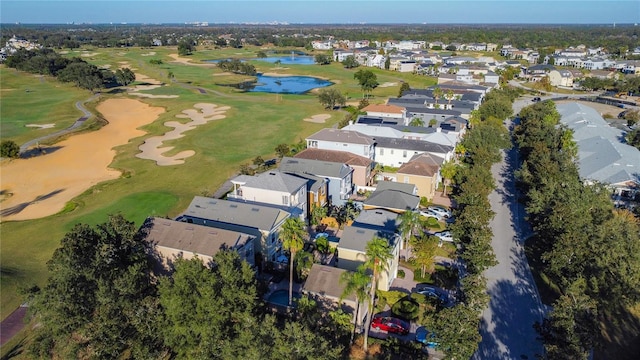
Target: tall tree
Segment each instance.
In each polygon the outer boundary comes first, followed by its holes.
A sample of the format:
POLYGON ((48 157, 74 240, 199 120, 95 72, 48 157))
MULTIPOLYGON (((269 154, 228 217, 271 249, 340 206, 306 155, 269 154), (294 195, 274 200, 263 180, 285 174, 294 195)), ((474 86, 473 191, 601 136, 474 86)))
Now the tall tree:
POLYGON ((304 224, 300 218, 296 217, 291 217, 286 219, 280 230, 279 237, 283 244, 283 248, 288 250, 290 253, 290 265, 289 292, 288 303, 292 307, 293 282, 294 260, 296 253, 303 248, 305 238, 307 234, 304 228, 304 224))
POLYGON ((402 97, 403 93, 411 90, 410 84, 408 82, 404 82, 404 80, 401 85, 399 90, 397 98, 398 97, 402 97))
POLYGON ((12 140, 3 140, 0 144, 0 157, 14 158, 18 158, 19 156, 20 150, 20 146, 12 140))
POLYGON ((436 109, 438 106, 438 100, 442 97, 444 93, 442 89, 439 87, 435 87, 432 93, 435 100, 436 109))
POLYGON ((422 277, 425 276, 427 271, 431 271, 434 264, 434 259, 438 246, 439 241, 437 237, 424 234, 424 235, 411 239, 413 259, 421 268, 422 277))
POLYGON ((400 232, 404 235, 403 238, 405 246, 410 242, 412 237, 416 235, 418 228, 422 223, 420 215, 417 211, 405 211, 398 217, 400 221, 399 228, 400 232))
POLYGON ((320 89, 318 93, 319 102, 327 108, 334 110, 336 105, 344 106, 346 102, 345 96, 338 90, 334 88, 328 89, 320 89))
POLYGON ((354 79, 357 79, 360 86, 363 91, 363 97, 370 92, 379 85, 377 81, 377 76, 370 70, 364 70, 362 69, 357 71, 354 75, 354 79))
POLYGON ((440 168, 440 173, 443 179, 444 186, 443 193, 446 197, 447 190, 447 186, 454 178, 456 174, 458 166, 452 161, 448 161, 444 163, 443 163, 441 167, 440 168))
POLYGON ((372 240, 367 243, 365 252, 366 260, 364 266, 371 271, 372 275, 368 308, 369 308, 369 312, 366 318, 365 326, 364 345, 365 352, 368 351, 368 336, 373 313, 375 297, 379 279, 382 272, 389 269, 389 261, 391 260, 392 256, 391 248, 387 239, 375 236, 372 240))
POLYGON ((364 266, 359 266, 355 272, 347 271, 341 275, 340 282, 345 285, 344 291, 341 295, 340 300, 341 301, 346 297, 352 294, 356 295, 356 307, 353 322, 354 327, 352 332, 351 341, 353 341, 356 329, 360 320, 359 313, 360 315, 360 308, 369 291, 369 287, 371 284, 371 279, 366 273, 364 266))

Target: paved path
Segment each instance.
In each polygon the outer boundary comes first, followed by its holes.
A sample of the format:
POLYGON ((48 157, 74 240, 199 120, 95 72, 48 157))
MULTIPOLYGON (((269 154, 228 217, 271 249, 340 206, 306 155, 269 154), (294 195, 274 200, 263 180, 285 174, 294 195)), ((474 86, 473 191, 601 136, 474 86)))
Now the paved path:
POLYGON ((15 310, 6 318, 0 323, 0 346, 4 345, 7 342, 23 329, 25 325, 24 320, 27 310, 27 306, 20 306, 15 310))
POLYGON ((100 94, 95 94, 87 100, 76 102, 75 107, 83 113, 83 116, 77 119, 72 125, 67 128, 54 133, 43 136, 29 141, 20 146, 20 153, 23 154, 26 150, 35 145, 46 140, 64 135, 74 130, 80 126, 88 119, 93 115, 91 112, 84 107, 84 103, 92 101, 100 96, 100 94))
MULTIPOLYGON (((483 313, 480 330, 482 340, 473 359, 535 359, 537 354, 543 354, 543 346, 532 325, 537 321, 542 321, 544 310, 524 252, 524 241, 530 232, 527 224, 524 220, 524 209, 517 201, 514 178, 513 174, 518 162, 516 148, 503 152, 503 161, 492 166, 492 173, 496 183, 496 188, 488 197, 495 216, 490 225, 494 234, 492 244, 498 264, 485 272, 488 282, 488 292, 490 296, 489 306, 483 313)), ((519 112, 523 106, 530 105, 530 100, 526 98, 517 101, 514 105, 514 113, 519 112)), ((507 126, 511 125, 508 121, 507 126)))

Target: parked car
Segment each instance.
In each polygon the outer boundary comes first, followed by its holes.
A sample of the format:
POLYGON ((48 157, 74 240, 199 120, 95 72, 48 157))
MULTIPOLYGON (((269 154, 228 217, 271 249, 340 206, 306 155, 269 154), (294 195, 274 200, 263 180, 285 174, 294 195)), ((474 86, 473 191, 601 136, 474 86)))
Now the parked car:
POLYGON ((432 349, 436 349, 439 345, 439 343, 435 341, 436 335, 432 332, 428 330, 424 327, 419 327, 416 331, 416 335, 415 339, 416 341, 421 343, 427 347, 428 348, 432 349))
POLYGON ((535 97, 531 100, 534 102, 538 102, 541 101, 541 98, 539 97, 535 97))
POLYGON ((452 215, 451 211, 443 207, 439 206, 432 206, 434 205, 427 207, 427 210, 429 210, 435 213, 440 215, 442 217, 448 218, 452 216, 452 215))
POLYGON ((451 242, 455 241, 453 239, 453 237, 450 231, 446 230, 447 231, 438 232, 433 235, 437 237, 442 241, 451 242))
POLYGON ((442 221, 443 220, 443 216, 442 216, 436 212, 429 209, 427 209, 420 211, 420 213, 421 216, 429 218, 429 217, 437 219, 438 221, 442 221))
POLYGON ((378 329, 392 333, 404 335, 408 334, 410 329, 410 325, 406 321, 393 317, 379 316, 373 318, 371 325, 372 328, 378 329))
POLYGON ((442 307, 450 307, 455 305, 455 301, 453 301, 447 291, 429 284, 419 284, 413 289, 412 293, 420 294, 433 299, 437 300, 442 307))

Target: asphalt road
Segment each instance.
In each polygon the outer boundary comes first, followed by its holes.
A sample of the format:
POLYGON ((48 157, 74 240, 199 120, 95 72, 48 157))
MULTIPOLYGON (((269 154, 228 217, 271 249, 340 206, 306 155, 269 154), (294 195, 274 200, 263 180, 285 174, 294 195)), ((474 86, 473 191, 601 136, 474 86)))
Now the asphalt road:
MULTIPOLYGON (((516 201, 513 172, 517 163, 517 153, 514 148, 503 153, 503 161, 492 166, 492 172, 496 185, 495 191, 488 197, 495 216, 490 225, 494 234, 492 244, 498 264, 485 272, 488 282, 489 306, 483 313, 480 330, 482 340, 473 359, 535 359, 537 354, 543 354, 543 345, 538 339, 532 324, 543 319, 544 309, 524 253, 524 240, 530 231, 524 219, 524 210, 516 201)), ((532 104, 530 96, 516 101, 514 105, 514 114, 519 112, 523 106, 532 104)))

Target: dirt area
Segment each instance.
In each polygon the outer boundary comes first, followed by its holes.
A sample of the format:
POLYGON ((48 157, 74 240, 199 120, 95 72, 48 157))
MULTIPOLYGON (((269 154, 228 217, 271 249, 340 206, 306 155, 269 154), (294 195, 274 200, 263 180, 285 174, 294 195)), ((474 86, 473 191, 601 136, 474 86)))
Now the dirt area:
POLYGON ((325 123, 327 119, 328 119, 332 116, 329 114, 317 114, 307 118, 303 119, 304 121, 316 123, 325 123))
POLYGON ((585 101, 565 100, 567 101, 558 101, 555 103, 559 104, 577 102, 583 105, 591 107, 595 109, 598 113, 604 117, 605 114, 610 114, 612 117, 617 118, 618 114, 625 110, 614 106, 608 105, 595 102, 585 101))
POLYGON ((169 54, 170 57, 173 58, 174 62, 175 62, 186 65, 197 66, 214 68, 217 67, 217 64, 211 63, 193 63, 191 58, 182 57, 177 54, 169 54))
POLYGON ((126 143, 131 139, 145 134, 139 127, 153 122, 164 112, 163 108, 151 106, 135 99, 108 99, 97 106, 97 109, 109 123, 97 131, 72 136, 48 148, 43 148, 43 155, 27 159, 5 160, 0 165, 0 175, 2 182, 0 190, 6 196, 0 204, 0 220, 23 220, 39 218, 54 214, 63 209, 66 203, 97 183, 119 177, 121 172, 108 168, 116 154, 113 148, 126 143))

